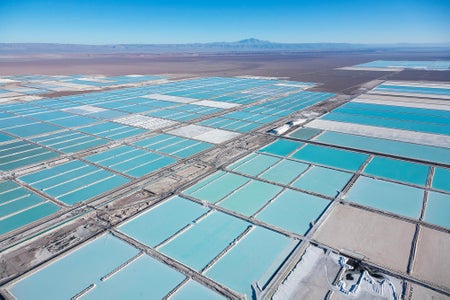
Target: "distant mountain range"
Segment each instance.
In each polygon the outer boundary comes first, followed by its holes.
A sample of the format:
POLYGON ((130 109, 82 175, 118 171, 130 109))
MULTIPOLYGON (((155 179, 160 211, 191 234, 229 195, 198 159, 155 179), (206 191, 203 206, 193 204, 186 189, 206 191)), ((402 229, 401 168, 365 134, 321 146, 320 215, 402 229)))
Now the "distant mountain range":
POLYGON ((251 38, 233 42, 192 43, 184 44, 122 44, 100 45, 66 44, 40 43, 0 43, 0 54, 51 54, 76 53, 81 54, 85 53, 94 54, 127 53, 174 53, 225 52, 253 52, 276 51, 285 51, 289 52, 300 51, 337 51, 360 50, 394 49, 429 48, 450 48, 450 44, 362 44, 340 43, 278 43, 251 38))

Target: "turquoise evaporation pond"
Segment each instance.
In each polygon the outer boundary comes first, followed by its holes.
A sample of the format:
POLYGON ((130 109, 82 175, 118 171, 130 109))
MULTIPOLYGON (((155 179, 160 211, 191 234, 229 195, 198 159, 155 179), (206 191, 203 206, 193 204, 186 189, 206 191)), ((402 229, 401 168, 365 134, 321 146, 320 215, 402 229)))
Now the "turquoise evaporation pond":
MULTIPOLYGON (((446 124, 425 123, 425 122, 408 121, 396 119, 389 119, 386 112, 385 115, 387 117, 376 117, 368 115, 354 114, 335 112, 331 112, 321 118, 324 120, 328 120, 349 123, 353 123, 365 125, 372 126, 397 129, 414 131, 423 132, 435 134, 441 134, 450 135, 450 127, 446 124)), ((434 118, 428 117, 428 120, 434 120, 434 118)))
POLYGON ((345 172, 317 166, 314 166, 301 176, 301 177, 291 184, 291 186, 304 190, 314 192, 326 196, 334 198, 338 195, 354 174, 345 172))
POLYGON ((323 130, 312 128, 300 128, 289 134, 290 137, 306 140, 308 140, 320 133, 323 130))
POLYGON ((169 154, 181 158, 187 158, 214 146, 208 143, 166 134, 161 134, 135 142, 134 145, 147 149, 160 152, 169 154))
POLYGON ((127 145, 123 145, 109 150, 85 157, 86 160, 128 175, 135 177, 140 177, 176 162, 176 159, 151 152, 135 148, 127 145))
POLYGON ((29 124, 15 127, 2 130, 4 131, 11 134, 15 135, 19 137, 27 137, 35 135, 47 133, 60 130, 63 128, 42 122, 29 122, 29 124))
POLYGON ((184 191, 183 193, 190 196, 213 203, 217 202, 243 185, 251 180, 250 178, 221 171, 219 171, 184 191))
POLYGON ((240 293, 245 294, 248 299, 252 299, 252 291, 251 284, 257 280, 260 286, 265 286, 269 280, 291 252, 298 242, 285 236, 261 227, 257 227, 252 229, 249 233, 232 248, 217 262, 206 272, 206 276, 223 284, 240 293))
POLYGON ((390 61, 379 60, 357 65, 357 66, 362 67, 379 67, 383 68, 396 67, 402 67, 415 68, 424 69, 424 68, 432 70, 445 70, 449 69, 450 65, 450 61, 390 61))
POLYGON ((450 149, 409 143, 361 136, 328 131, 323 133, 314 140, 333 145, 348 147, 368 151, 383 153, 433 162, 437 162, 450 165, 450 149))
POLYGON ((59 210, 58 206, 48 201, 26 189, 11 181, 0 182, 0 235, 4 234, 38 220, 43 218, 59 210))
MULTIPOLYGON (((98 285, 102 285, 100 278, 104 276, 140 252, 135 248, 108 234, 84 245, 83 246, 51 263, 43 268, 12 285, 10 289, 11 293, 18 299, 45 299, 52 300, 69 299, 93 283, 98 285), (48 291, 51 287, 51 293, 48 291)), ((156 284, 154 288, 159 287, 156 284)))
POLYGON ((171 198, 132 219, 124 224, 119 226, 120 231, 152 247, 156 246, 172 236, 177 232, 193 222, 195 220, 208 211, 208 209, 186 199, 177 196, 172 198, 171 198))
POLYGON ((372 116, 409 121, 415 121, 429 123, 433 123, 445 125, 448 125, 450 116, 450 111, 441 110, 399 106, 376 104, 353 102, 349 102, 332 111, 335 112, 372 116))
POLYGON ((257 219, 284 229, 304 236, 311 229, 311 222, 317 220, 331 202, 330 201, 319 197, 296 191, 288 189, 286 189, 272 202, 256 216, 257 219))
POLYGON ((91 136, 82 133, 71 131, 64 131, 30 139, 33 141, 44 146, 66 153, 72 153, 84 150, 109 143, 104 139, 91 136))
POLYGON ((304 161, 323 165, 337 168, 350 171, 357 171, 360 167, 365 161, 368 157, 368 155, 360 153, 344 150, 331 148, 323 146, 309 144, 292 154, 291 157, 297 159, 304 161))
POLYGON ((126 138, 147 132, 147 131, 143 129, 125 125, 115 123, 111 122, 106 122, 104 123, 96 124, 85 127, 79 128, 78 130, 86 133, 114 140, 118 140, 126 138))
POLYGON ((248 121, 238 120, 234 119, 230 119, 222 117, 216 117, 200 122, 199 124, 211 127, 217 128, 234 131, 240 132, 242 133, 250 131, 257 128, 261 126, 261 124, 248 121))
POLYGON ((428 177, 429 167, 425 165, 400 160, 396 159, 375 156, 367 165, 364 170, 364 174, 371 175, 394 180, 417 185, 425 186, 428 177))
POLYGON ((147 255, 143 255, 106 281, 101 283, 83 297, 83 299, 162 299, 173 289, 185 279, 185 276, 168 266, 147 255))
POLYGON ((285 139, 279 139, 274 142, 259 150, 259 152, 272 154, 280 156, 287 156, 297 149, 303 146, 305 144, 303 143, 289 140, 285 139))
POLYGON ((445 191, 450 192, 450 169, 436 167, 435 170, 432 183, 432 187, 435 189, 441 190, 445 191))
POLYGON ((420 217, 423 202, 424 190, 417 188, 404 185, 366 177, 360 176, 356 181, 344 199, 361 205, 371 207, 396 214, 416 219, 420 217))
POLYGON ((158 250, 171 257, 196 270, 201 271, 208 264, 250 226, 250 224, 240 219, 220 212, 213 212, 203 219, 195 223, 186 231, 169 242, 158 250))
POLYGON ((424 221, 430 223, 443 227, 450 228, 450 220, 449 216, 450 212, 450 195, 442 193, 430 191, 428 197, 424 218, 424 221))
POLYGON ((209 299, 213 300, 226 299, 225 297, 205 287, 199 283, 190 279, 186 284, 181 287, 177 292, 170 297, 171 300, 178 300, 199 299, 209 299))
POLYGON ((70 162, 46 169, 27 175, 21 176, 19 179, 35 188, 40 190, 49 195, 69 205, 86 200, 127 183, 129 179, 83 162, 74 160, 70 162))
POLYGON ((26 141, 14 141, 0 145, 0 169, 5 171, 14 169, 40 162, 53 158, 57 157, 60 155, 57 153, 49 150, 26 141))
POLYGON ((380 85, 374 90, 389 91, 395 92, 412 93, 428 94, 445 95, 450 95, 450 89, 448 88, 427 87, 411 86, 407 86, 385 85, 380 85))
POLYGON ((0 143, 13 140, 14 138, 2 133, 0 133, 0 143))

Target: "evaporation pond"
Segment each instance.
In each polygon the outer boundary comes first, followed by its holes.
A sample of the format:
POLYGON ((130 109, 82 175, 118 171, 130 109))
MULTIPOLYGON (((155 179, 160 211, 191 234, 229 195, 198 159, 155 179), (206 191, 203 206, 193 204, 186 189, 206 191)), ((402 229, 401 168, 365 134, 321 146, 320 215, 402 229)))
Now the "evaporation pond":
POLYGON ((330 203, 330 201, 322 198, 293 190, 287 189, 282 193, 262 211, 257 215, 257 219, 295 233, 303 235, 307 233, 311 227, 311 222, 316 221, 325 210, 330 203))
POLYGON ((86 244, 67 255, 63 256, 34 273, 24 278, 13 285, 10 290, 17 299, 45 299, 52 300, 69 299, 93 283, 99 283, 101 277, 107 274, 140 252, 135 248, 108 234, 86 244), (51 288, 51 293, 49 293, 49 288, 51 288))
POLYGON ((267 153, 282 156, 287 156, 295 150, 299 148, 304 145, 303 143, 284 139, 279 139, 263 148, 258 151, 260 152, 267 153))
POLYGON ((219 212, 214 212, 195 224, 190 228, 160 248, 161 252, 185 264, 194 269, 199 271, 203 268, 221 252, 227 247, 251 225, 241 219, 219 212))
POLYGON ((199 283, 193 280, 189 280, 186 284, 181 287, 170 299, 173 300, 199 299, 209 299, 213 300, 226 299, 225 297, 205 287, 199 283))
POLYGON ((194 197, 201 200, 205 200, 214 203, 220 200, 240 187, 251 180, 246 177, 234 174, 219 171, 215 173, 211 176, 201 181, 192 187, 183 192, 185 194, 194 197))
POLYGON ((223 284, 240 293, 246 294, 249 300, 252 294, 251 284, 256 281, 263 287, 291 252, 298 242, 285 236, 261 227, 257 227, 253 229, 206 272, 206 276, 223 284))
POLYGON ((174 288, 185 279, 185 276, 161 262, 147 255, 143 255, 128 265, 106 281, 102 282, 86 295, 82 299, 158 299, 162 299, 174 288))
POLYGON ((399 181, 407 183, 415 184, 423 186, 426 184, 429 168, 425 165, 413 163, 395 159, 380 157, 376 156, 373 160, 369 162, 369 163, 364 170, 365 174, 377 176, 399 181))
POLYGON ((297 180, 292 184, 292 186, 300 189, 313 192, 333 198, 336 197, 339 192, 341 192, 344 187, 351 178, 353 174, 345 172, 321 167, 315 166, 310 169, 297 180))
POLYGON ((304 147, 293 154, 292 157, 299 160, 316 163, 324 165, 338 168, 351 171, 357 171, 364 162, 368 157, 368 155, 355 152, 321 146, 311 144, 304 147))
POLYGON ((450 220, 449 216, 450 208, 450 195, 442 193, 434 192, 430 192, 428 197, 428 201, 426 207, 424 219, 427 222, 438 225, 443 227, 450 228, 450 220))
POLYGON ((135 238, 141 242, 153 247, 161 243, 205 213, 208 209, 186 199, 176 196, 141 214, 119 227, 120 231, 135 238))
POLYGON ((224 199, 219 205, 223 207, 237 212, 245 215, 250 216, 258 210, 277 194, 281 191, 282 188, 271 184, 259 181, 253 180, 247 184, 234 192, 224 199))
POLYGON ((397 214, 417 219, 420 215, 423 201, 423 190, 405 185, 370 178, 361 176, 356 181, 345 198, 348 201, 371 207, 397 214))

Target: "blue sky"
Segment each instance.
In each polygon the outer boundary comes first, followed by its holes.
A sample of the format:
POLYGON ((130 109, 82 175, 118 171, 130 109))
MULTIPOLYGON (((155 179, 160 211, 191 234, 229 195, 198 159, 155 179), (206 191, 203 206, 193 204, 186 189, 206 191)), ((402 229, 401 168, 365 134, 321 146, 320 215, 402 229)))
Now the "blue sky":
POLYGON ((27 0, 0 0, 0 42, 82 43, 88 44, 133 43, 177 43, 227 41, 235 41, 251 37, 278 42, 338 42, 361 43, 397 43, 401 42, 424 43, 450 43, 450 0, 335 0, 331 1, 319 0, 280 0, 276 1, 254 0, 211 0, 207 1, 171 0, 117 0, 113 1, 99 0, 27 0))

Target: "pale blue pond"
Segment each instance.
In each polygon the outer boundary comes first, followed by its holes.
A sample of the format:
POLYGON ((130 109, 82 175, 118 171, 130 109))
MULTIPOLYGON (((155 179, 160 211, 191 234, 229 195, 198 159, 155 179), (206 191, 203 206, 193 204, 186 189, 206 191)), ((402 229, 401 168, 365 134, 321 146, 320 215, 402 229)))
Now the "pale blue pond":
POLYGON ((250 159, 248 159, 244 161, 238 166, 232 169, 235 171, 241 173, 247 174, 252 176, 256 176, 266 170, 274 164, 279 161, 280 161, 280 159, 272 156, 264 155, 253 154, 250 159))
POLYGON ((104 235, 104 236, 86 244, 71 253, 52 262, 38 271, 28 276, 14 284, 10 290, 17 299, 45 299, 52 300, 69 299, 93 283, 100 283, 100 278, 113 270, 138 253, 137 249, 110 235, 104 235))
POLYGON ((287 184, 307 169, 309 165, 299 162, 291 160, 277 158, 269 155, 252 153, 228 167, 228 169, 251 176, 254 176, 282 184, 287 184))
POLYGON ((349 192, 344 198, 348 201, 371 207, 396 214, 416 219, 420 217, 423 201, 424 191, 421 189, 400 184, 370 178, 362 176, 357 179, 349 192))
POLYGON ((430 223, 443 227, 450 228, 450 195, 442 193, 434 192, 429 192, 424 218, 424 221, 430 223))
POLYGON ((83 297, 83 299, 161 299, 165 296, 180 283, 185 279, 185 276, 177 271, 147 255, 143 255, 110 278, 101 283, 83 297))
POLYGON ((385 178, 403 182, 425 186, 429 170, 429 167, 425 165, 394 159, 376 156, 370 161, 364 170, 364 174, 372 175, 385 178))
POLYGON ((252 291, 251 284, 257 281, 260 286, 264 286, 275 272, 289 255, 298 242, 285 236, 261 227, 255 227, 236 245, 232 248, 216 263, 206 272, 207 276, 225 285, 238 292, 246 295, 247 299, 252 299, 252 291))
POLYGON ((333 198, 337 196, 340 191, 341 191, 351 178, 353 174, 345 172, 330 169, 317 166, 314 166, 293 183, 292 182, 291 186, 304 190, 313 192, 333 198))
POLYGON ((186 199, 176 196, 139 215, 135 218, 119 226, 120 231, 140 241, 141 242, 153 247, 164 241, 183 228, 208 211, 208 209, 186 199))
POLYGON ((181 287, 170 299, 173 300, 187 300, 194 299, 192 300, 199 299, 209 299, 214 300, 225 299, 227 298, 209 289, 197 282, 193 280, 189 280, 186 284, 181 287))
POLYGON ((271 184, 255 180, 252 180, 247 184, 232 193, 219 203, 219 207, 220 206, 239 213, 248 216, 252 215, 263 206, 277 194, 282 190, 282 188, 271 184))
POLYGON ((288 189, 281 193, 278 197, 256 216, 256 218, 262 221, 301 235, 305 235, 311 228, 311 222, 316 221, 331 202, 328 200, 315 196, 288 189))
POLYGON ((203 180, 198 183, 192 187, 183 192, 184 194, 189 195, 196 198, 201 200, 205 200, 209 202, 214 203, 220 200, 240 187, 251 180, 246 177, 238 175, 228 173, 220 172, 220 171, 209 178, 203 180))
POLYGON ((176 237, 167 244, 160 248, 161 252, 194 269, 200 271, 222 251, 250 226, 250 224, 240 219, 220 212, 214 212, 192 226, 191 228, 176 237))
POLYGON ((258 177, 278 183, 285 184, 289 183, 306 170, 310 166, 307 164, 287 159, 283 159, 283 160, 276 164, 271 167, 271 168, 260 175, 258 177))

